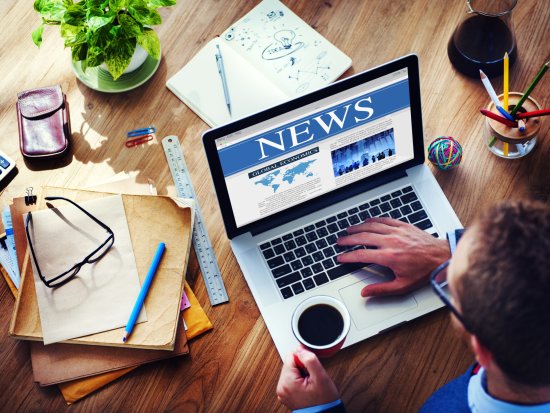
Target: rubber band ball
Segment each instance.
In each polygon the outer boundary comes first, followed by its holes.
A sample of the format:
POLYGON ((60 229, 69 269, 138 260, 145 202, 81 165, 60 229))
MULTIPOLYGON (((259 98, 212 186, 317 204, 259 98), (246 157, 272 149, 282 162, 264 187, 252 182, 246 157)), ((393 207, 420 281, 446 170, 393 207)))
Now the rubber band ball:
POLYGON ((429 161, 442 170, 449 170, 454 168, 459 165, 462 157, 462 148, 459 142, 451 136, 440 136, 431 142, 428 147, 428 157, 429 161))

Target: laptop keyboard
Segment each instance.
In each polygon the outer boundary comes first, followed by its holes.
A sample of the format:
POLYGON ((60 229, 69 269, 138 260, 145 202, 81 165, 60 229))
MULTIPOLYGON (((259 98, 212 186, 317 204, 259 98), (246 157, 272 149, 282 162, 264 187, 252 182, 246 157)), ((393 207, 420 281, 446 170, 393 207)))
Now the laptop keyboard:
POLYGON ((360 263, 356 264, 341 264, 337 262, 336 256, 342 252, 369 247, 362 246, 343 247, 336 244, 337 238, 347 234, 346 230, 349 226, 358 224, 370 217, 389 217, 413 224, 423 230, 429 230, 435 237, 439 236, 435 231, 431 222, 412 186, 405 187, 350 208, 262 243, 259 247, 266 262, 284 299, 292 297, 341 277, 353 271, 364 267, 369 264, 360 263))

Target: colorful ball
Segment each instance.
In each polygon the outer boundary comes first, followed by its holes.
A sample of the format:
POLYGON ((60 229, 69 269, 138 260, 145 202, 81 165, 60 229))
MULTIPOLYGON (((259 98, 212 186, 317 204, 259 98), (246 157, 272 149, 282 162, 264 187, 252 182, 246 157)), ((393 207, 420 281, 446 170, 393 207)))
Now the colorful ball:
POLYGON ((449 170, 459 165, 462 157, 462 148, 458 141, 450 136, 440 136, 431 142, 428 147, 428 159, 441 170, 449 170))

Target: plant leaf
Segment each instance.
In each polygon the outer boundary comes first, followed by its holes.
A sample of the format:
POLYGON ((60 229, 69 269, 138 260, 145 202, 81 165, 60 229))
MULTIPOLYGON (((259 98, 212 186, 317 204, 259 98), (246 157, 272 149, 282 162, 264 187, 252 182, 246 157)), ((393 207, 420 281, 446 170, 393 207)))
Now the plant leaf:
POLYGON ((122 9, 126 7, 127 0, 109 0, 109 10, 115 12, 117 12, 122 9))
POLYGON ((105 62, 114 80, 118 79, 121 76, 128 66, 134 53, 136 45, 136 39, 129 39, 119 36, 117 36, 114 40, 110 42, 104 53, 105 62))
POLYGON ((172 6, 176 4, 176 0, 148 0, 147 5, 150 8, 155 8, 163 7, 172 6))
POLYGON ((116 13, 112 12, 108 12, 101 16, 98 16, 98 15, 90 17, 88 20, 88 26, 91 31, 97 30, 98 29, 111 23, 114 19, 116 15, 116 13))
POLYGON ((32 32, 32 37, 33 41, 36 46, 40 47, 40 46, 42 42, 42 37, 44 26, 42 23, 37 29, 32 32))
POLYGON ((143 34, 137 38, 138 44, 152 57, 157 60, 160 58, 160 42, 157 35, 154 30, 145 27, 143 34))
POLYGON ((143 30, 143 26, 136 21, 133 17, 124 13, 118 14, 118 21, 121 27, 122 35, 127 38, 136 38, 142 35, 143 30))
POLYGON ((82 5, 77 3, 72 5, 67 8, 62 20, 64 24, 65 23, 74 26, 81 26, 85 24, 86 12, 82 5))
POLYGON ((103 50, 100 48, 96 46, 97 47, 92 47, 88 48, 87 53, 85 57, 86 63, 88 67, 95 67, 101 65, 104 61, 104 57, 103 50))
POLYGON ((81 44, 86 43, 87 39, 85 27, 81 26, 75 26, 63 23, 62 22, 60 29, 60 33, 64 40, 65 47, 72 47, 81 44))
POLYGON ((128 10, 132 17, 137 21, 142 24, 147 26, 158 25, 162 23, 162 19, 160 15, 156 10, 147 8, 143 2, 135 1, 129 5, 128 10))
POLYGON ((44 23, 49 24, 59 24, 61 21, 66 10, 66 4, 61 0, 36 0, 34 4, 34 9, 40 14, 43 19, 44 23))
POLYGON ((81 65, 82 65, 83 70, 85 70, 85 62, 88 48, 86 44, 79 44, 71 48, 71 53, 73 62, 80 61, 82 61, 81 65))
POLYGON ((85 0, 85 5, 86 9, 101 9, 104 7, 102 7, 103 5, 101 0, 85 0))

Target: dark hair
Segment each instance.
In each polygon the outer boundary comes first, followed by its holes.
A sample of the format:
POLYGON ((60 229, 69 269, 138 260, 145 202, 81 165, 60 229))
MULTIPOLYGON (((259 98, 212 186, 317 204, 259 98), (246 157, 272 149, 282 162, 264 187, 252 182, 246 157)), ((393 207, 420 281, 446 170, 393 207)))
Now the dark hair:
POLYGON ((527 201, 502 203, 489 210, 475 223, 476 237, 469 258, 469 269, 458 281, 458 293, 461 310, 466 323, 484 346, 492 353, 498 365, 509 378, 519 383, 531 386, 550 385, 550 208, 541 203, 527 201))

